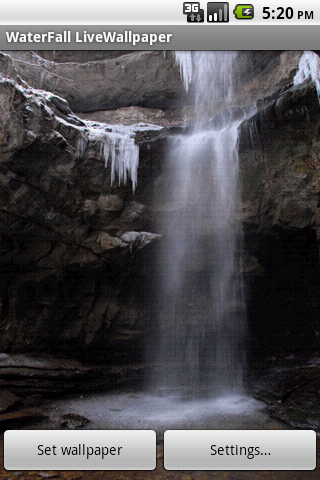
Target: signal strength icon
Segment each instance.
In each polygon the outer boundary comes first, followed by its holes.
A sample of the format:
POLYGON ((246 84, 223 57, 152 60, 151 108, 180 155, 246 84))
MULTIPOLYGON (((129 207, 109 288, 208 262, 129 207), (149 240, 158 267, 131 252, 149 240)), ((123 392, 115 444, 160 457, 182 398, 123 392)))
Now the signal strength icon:
POLYGON ((207 5, 207 22, 210 23, 214 23, 229 22, 229 3, 227 2, 208 2, 207 5))

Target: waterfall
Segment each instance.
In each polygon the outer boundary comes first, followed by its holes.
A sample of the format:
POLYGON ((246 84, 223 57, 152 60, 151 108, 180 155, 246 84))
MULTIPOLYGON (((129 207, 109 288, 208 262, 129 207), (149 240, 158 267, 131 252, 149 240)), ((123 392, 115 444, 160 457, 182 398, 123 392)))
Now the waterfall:
POLYGON ((159 293, 157 334, 159 345, 153 383, 166 391, 171 390, 194 397, 205 394, 238 393, 242 391, 245 358, 243 345, 246 327, 246 312, 243 280, 241 270, 242 231, 239 216, 240 201, 239 197, 238 134, 240 120, 232 122, 225 110, 233 91, 237 52, 176 52, 176 57, 186 89, 193 100, 192 114, 188 121, 191 125, 189 133, 177 135, 171 138, 166 167, 166 189, 162 194, 166 207, 161 217, 163 236, 162 248, 159 256, 158 289, 159 293), (214 117, 219 118, 219 122, 215 122, 214 117))

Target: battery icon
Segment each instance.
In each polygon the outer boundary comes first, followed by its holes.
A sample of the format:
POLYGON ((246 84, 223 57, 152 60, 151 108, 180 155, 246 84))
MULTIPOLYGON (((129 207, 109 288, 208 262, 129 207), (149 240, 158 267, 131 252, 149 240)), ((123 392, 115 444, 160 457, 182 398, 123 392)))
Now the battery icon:
POLYGON ((253 5, 249 4, 244 5, 242 4, 238 4, 233 11, 234 14, 237 19, 252 19, 254 16, 254 9, 253 5))

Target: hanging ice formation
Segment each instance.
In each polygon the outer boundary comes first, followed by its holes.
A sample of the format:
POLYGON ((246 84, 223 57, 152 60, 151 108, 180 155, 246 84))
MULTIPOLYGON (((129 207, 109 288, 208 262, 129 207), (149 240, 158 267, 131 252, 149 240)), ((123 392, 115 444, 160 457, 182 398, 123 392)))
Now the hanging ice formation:
POLYGON ((315 53, 311 51, 305 51, 301 57, 299 63, 297 72, 294 78, 294 85, 298 85, 302 83, 307 79, 311 77, 311 79, 314 83, 316 87, 317 92, 319 101, 320 103, 320 60, 319 56, 315 53))
POLYGON ((99 149, 100 158, 104 160, 106 168, 111 167, 111 184, 114 185, 117 179, 119 185, 123 184, 126 185, 129 179, 131 180, 133 193, 137 184, 137 174, 139 162, 139 148, 136 144, 133 136, 135 132, 134 128, 129 126, 115 125, 116 126, 93 124, 87 123, 88 127, 79 138, 77 144, 77 156, 86 156, 91 148, 99 149))

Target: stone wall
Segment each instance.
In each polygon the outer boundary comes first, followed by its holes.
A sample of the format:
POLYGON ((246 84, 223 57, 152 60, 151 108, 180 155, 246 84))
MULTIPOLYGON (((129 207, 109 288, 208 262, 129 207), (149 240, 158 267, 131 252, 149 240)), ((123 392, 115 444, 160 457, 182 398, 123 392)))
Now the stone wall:
MULTIPOLYGON (((161 52, 130 52, 111 58, 102 57, 89 61, 85 55, 76 62, 56 62, 29 52, 9 52, 0 56, 0 219, 1 327, 0 352, 49 352, 111 362, 130 362, 143 359, 143 345, 152 320, 148 303, 154 294, 151 281, 155 251, 160 240, 156 213, 167 201, 157 196, 166 149, 166 137, 173 132, 182 131, 184 114, 181 101, 188 103, 172 55, 161 52), (92 128, 105 128, 99 122, 131 125, 142 122, 144 126, 134 127, 132 134, 140 149, 137 190, 133 193, 131 185, 111 185, 111 172, 101 154, 101 142, 92 142, 82 154, 77 146, 92 128)), ((240 153, 243 200, 243 218, 248 253, 246 266, 247 278, 253 293, 248 307, 252 327, 267 322, 269 330, 288 343, 288 350, 296 347, 296 339, 306 332, 305 327, 297 328, 304 312, 309 312, 308 337, 316 341, 320 300, 318 294, 319 180, 319 106, 314 87, 310 84, 291 88, 301 52, 243 52, 243 77, 231 106, 249 111, 255 104, 256 112, 242 124, 240 135, 240 153), (283 311, 288 313, 277 330, 283 311), (261 323, 261 309, 267 311, 261 323), (273 314, 267 314, 271 304, 273 314)), ((252 336, 262 342, 264 329, 252 328, 252 336)))
POLYGON ((286 352, 300 352, 304 355, 316 354, 319 344, 320 297, 319 292, 319 232, 320 162, 319 113, 320 109, 315 86, 307 82, 302 85, 288 89, 242 124, 240 135, 240 151, 243 209, 243 218, 248 256, 247 270, 249 289, 249 321, 254 339, 253 345, 260 353, 264 349, 267 355, 273 349, 286 352))
POLYGON ((141 358, 141 338, 147 327, 147 319, 140 282, 143 257, 140 252, 158 237, 144 229, 148 227, 144 204, 139 200, 148 182, 150 165, 161 153, 165 129, 150 125, 141 125, 130 131, 140 149, 139 185, 134 196, 130 179, 127 185, 111 184, 111 166, 106 167, 103 155, 103 135, 107 136, 110 129, 101 124, 86 123, 74 115, 65 100, 48 92, 31 88, 17 76, 10 57, 2 55, 3 71, 10 72, 0 78, 0 109, 2 113, 0 156, 0 211, 1 331, 0 350, 8 352, 59 352, 65 355, 120 362, 141 358), (79 147, 90 134, 93 140, 87 143, 83 153, 79 147))

